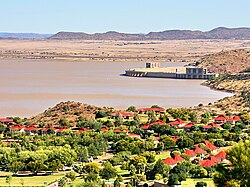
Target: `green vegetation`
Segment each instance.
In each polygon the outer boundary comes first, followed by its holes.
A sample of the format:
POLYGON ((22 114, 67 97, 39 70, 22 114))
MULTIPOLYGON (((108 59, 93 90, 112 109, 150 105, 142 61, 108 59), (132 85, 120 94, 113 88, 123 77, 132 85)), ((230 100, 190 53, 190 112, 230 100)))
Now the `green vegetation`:
MULTIPOLYGON (((63 175, 61 174, 57 175, 53 175, 43 176, 33 176, 17 177, 13 176, 11 182, 10 181, 10 186, 42 186, 46 185, 43 183, 46 182, 48 184, 57 180, 63 177, 63 175)), ((6 183, 6 178, 2 177, 1 176, 0 181, 1 186, 9 186, 9 183, 6 183)))
MULTIPOLYGON (((0 164, 3 172, 9 171, 14 175, 1 178, 0 182, 4 182, 6 186, 22 185, 26 186, 47 184, 57 179, 61 186, 106 186, 106 183, 111 183, 115 186, 121 186, 125 182, 130 186, 136 186, 140 183, 148 183, 154 180, 159 180, 169 185, 196 186, 214 186, 212 179, 214 175, 215 184, 230 179, 229 183, 234 184, 238 183, 246 184, 248 176, 244 172, 248 167, 246 159, 242 164, 242 154, 248 154, 247 144, 249 137, 249 115, 245 110, 235 116, 228 111, 226 116, 221 114, 222 121, 219 125, 215 119, 216 115, 211 112, 206 112, 200 115, 191 110, 183 109, 169 109, 160 112, 154 109, 160 106, 153 106, 147 112, 119 112, 110 114, 100 110, 88 118, 79 117, 73 122, 65 118, 58 119, 58 125, 46 131, 38 126, 33 126, 28 128, 24 127, 22 131, 14 130, 5 124, 0 124, 0 129, 3 137, 0 143, 0 164), (236 142, 245 146, 244 150, 236 146, 229 152, 227 158, 216 158, 211 165, 203 163, 209 160, 219 152, 219 148, 228 149, 236 142), (229 169, 223 164, 225 159, 231 160, 236 169, 229 169), (239 173, 241 178, 223 178, 224 173, 234 177, 233 173, 239 173), (191 151, 200 150, 193 156, 187 155, 185 151, 191 151), (21 172, 32 176, 22 176, 21 172), (48 176, 38 176, 47 172, 48 176), (237 158, 238 162, 234 162, 233 158, 237 158), (240 158, 237 153, 241 152, 240 158), (72 124, 77 125, 72 128, 72 124), (59 175, 52 174, 59 173, 59 175)), ((19 122, 28 127, 22 119, 16 118, 14 123, 19 122)), ((6 176, 11 173, 2 173, 6 176)), ((69 110, 65 106, 63 110, 69 110)), ((130 107, 130 111, 135 109, 130 107)))

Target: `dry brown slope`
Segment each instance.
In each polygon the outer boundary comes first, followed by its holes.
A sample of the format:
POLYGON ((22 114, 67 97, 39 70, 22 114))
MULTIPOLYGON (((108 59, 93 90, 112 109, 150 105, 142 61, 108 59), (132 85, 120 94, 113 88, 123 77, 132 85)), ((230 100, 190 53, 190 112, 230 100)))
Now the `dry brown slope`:
POLYGON ((200 62, 199 67, 207 67, 210 72, 221 74, 226 73, 237 73, 245 69, 250 67, 250 51, 248 50, 242 49, 238 49, 236 50, 224 51, 217 53, 208 55, 202 58, 201 58, 200 62))
POLYGON ((28 122, 32 124, 51 125, 57 125, 60 119, 66 119, 72 126, 76 125, 76 121, 81 117, 89 119, 90 118, 95 115, 97 111, 101 111, 112 112, 115 110, 113 108, 103 107, 98 107, 91 105, 81 103, 79 102, 69 101, 67 102, 62 102, 51 108, 49 108, 42 113, 35 116, 29 119, 28 118, 28 122))

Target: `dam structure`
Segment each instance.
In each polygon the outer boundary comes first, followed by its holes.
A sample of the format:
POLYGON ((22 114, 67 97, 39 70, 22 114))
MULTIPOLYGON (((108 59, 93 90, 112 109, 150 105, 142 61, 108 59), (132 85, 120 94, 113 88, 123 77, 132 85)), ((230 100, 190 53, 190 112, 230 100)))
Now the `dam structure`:
POLYGON ((218 75, 219 74, 208 73, 207 68, 203 68, 194 66, 172 67, 168 67, 160 68, 159 63, 146 63, 146 67, 144 68, 138 68, 125 70, 125 74, 126 76, 137 77, 147 77, 162 78, 166 78, 185 79, 209 79, 213 77, 217 77, 218 75))

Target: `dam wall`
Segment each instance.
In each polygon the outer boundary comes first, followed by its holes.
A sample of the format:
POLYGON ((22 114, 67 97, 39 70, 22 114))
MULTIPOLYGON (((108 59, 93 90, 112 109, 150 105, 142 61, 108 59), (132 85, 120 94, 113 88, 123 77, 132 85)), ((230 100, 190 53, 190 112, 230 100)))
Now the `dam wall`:
POLYGON ((184 79, 211 79, 209 78, 213 77, 218 75, 212 74, 192 74, 182 73, 164 72, 150 72, 142 71, 130 70, 126 70, 125 73, 126 76, 137 77, 144 77, 161 78, 167 78, 184 79))

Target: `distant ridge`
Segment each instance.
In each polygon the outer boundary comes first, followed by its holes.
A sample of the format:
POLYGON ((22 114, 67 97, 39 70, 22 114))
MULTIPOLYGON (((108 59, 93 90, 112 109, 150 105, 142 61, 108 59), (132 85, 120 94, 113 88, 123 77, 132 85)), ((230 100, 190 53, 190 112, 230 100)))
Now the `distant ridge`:
POLYGON ((38 39, 47 38, 53 35, 54 34, 47 34, 31 33, 12 33, 4 32, 0 32, 0 39, 7 38, 25 39, 38 39))
POLYGON ((250 39, 250 28, 244 28, 246 27, 238 28, 233 28, 219 27, 209 31, 203 32, 203 31, 181 30, 168 30, 160 32, 151 32, 147 34, 133 34, 121 33, 113 31, 110 31, 105 33, 101 33, 89 34, 81 32, 60 32, 48 38, 50 39, 67 40, 177 40, 200 39, 250 39))

